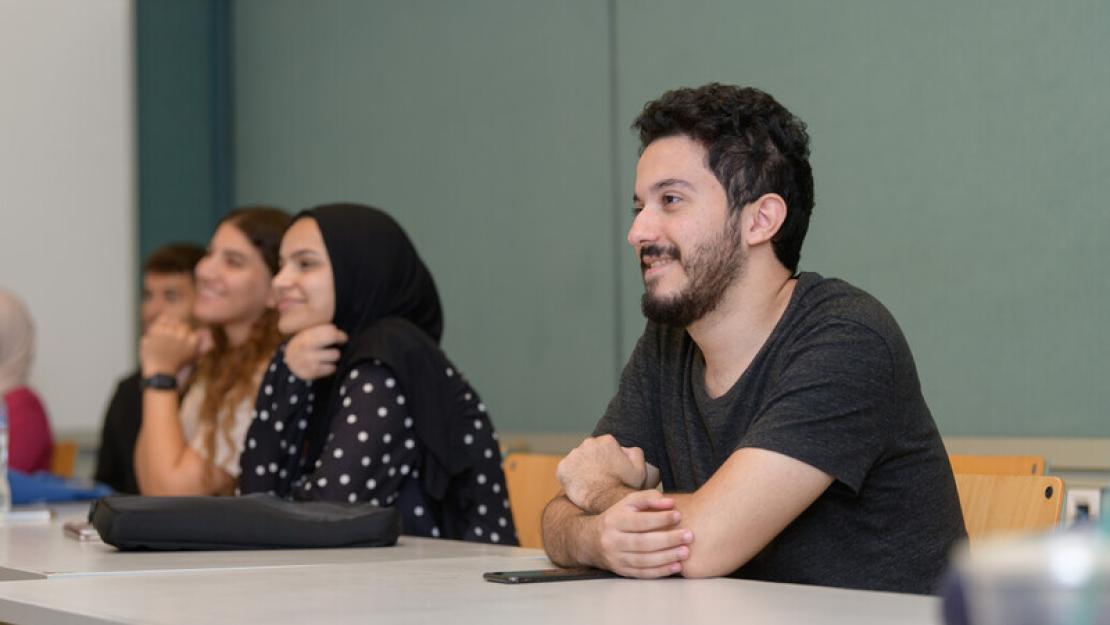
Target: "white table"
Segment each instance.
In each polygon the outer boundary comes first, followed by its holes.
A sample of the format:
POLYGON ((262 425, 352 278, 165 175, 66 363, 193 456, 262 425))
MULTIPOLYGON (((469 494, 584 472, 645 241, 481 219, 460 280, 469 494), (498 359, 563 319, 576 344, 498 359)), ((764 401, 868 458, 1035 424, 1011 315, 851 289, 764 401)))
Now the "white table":
POLYGON ((290 550, 162 552, 121 552, 101 542, 82 542, 64 535, 62 526, 66 520, 85 520, 87 505, 54 507, 56 517, 47 522, 0 525, 0 581, 24 580, 89 575, 136 574, 261 568, 287 566, 294 567, 432 558, 444 558, 503 553, 508 547, 401 536, 397 547, 374 549, 324 549, 290 550))
POLYGON ((548 564, 538 551, 506 549, 506 555, 477 555, 302 567, 284 567, 157 574, 71 577, 46 581, 16 581, 0 584, 0 620, 22 625, 103 624, 145 623, 154 624, 232 623, 278 625, 309 623, 442 623, 446 625, 541 623, 559 624, 600 623, 647 625, 756 623, 761 624, 938 625, 940 618, 937 598, 727 579, 694 580, 670 579, 649 581, 613 579, 512 586, 485 582, 480 575, 485 571, 537 568, 548 564))
POLYGON ((575 625, 582 623, 727 625, 757 624, 934 625, 941 623, 939 599, 928 597, 729 579, 602 580, 520 585, 492 584, 481 579, 484 571, 535 569, 551 566, 542 551, 407 537, 390 548, 230 552, 120 552, 101 543, 82 543, 62 535, 63 520, 83 517, 85 507, 68 507, 49 523, 0 527, 0 578, 21 580, 0 582, 0 621, 20 625, 253 623, 268 625, 315 623, 430 623, 446 625, 544 623, 575 625))

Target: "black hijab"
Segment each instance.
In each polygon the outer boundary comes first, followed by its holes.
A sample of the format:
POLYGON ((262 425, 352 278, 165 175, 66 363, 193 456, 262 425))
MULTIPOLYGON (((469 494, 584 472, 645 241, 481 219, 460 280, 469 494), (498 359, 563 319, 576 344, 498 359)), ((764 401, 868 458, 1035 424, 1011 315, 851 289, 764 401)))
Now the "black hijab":
MULTIPOLYGON (((328 204, 301 212, 294 219, 313 218, 319 226, 331 264, 335 289, 335 315, 332 322, 352 338, 372 330, 382 319, 399 318, 409 322, 438 344, 442 334, 443 319, 439 298, 433 279, 404 231, 390 216, 375 208, 353 204, 328 204)), ((357 356, 348 350, 344 350, 344 360, 357 356)))
POLYGON ((272 407, 274 412, 265 419, 255 418, 248 433, 248 445, 242 457, 241 493, 271 490, 287 496, 291 483, 316 461, 325 443, 331 421, 339 411, 338 384, 352 369, 367 361, 376 360, 389 367, 406 395, 415 431, 424 451, 421 477, 425 493, 438 502, 447 497, 452 478, 469 469, 470 459, 450 442, 462 438, 454 432, 460 426, 455 399, 460 379, 442 375, 451 365, 438 346, 443 327, 442 312, 434 281, 403 229, 390 217, 376 208, 354 204, 328 204, 304 211, 293 219, 313 218, 320 229, 332 267, 335 295, 334 324, 348 335, 335 374, 312 382, 307 402, 280 401, 272 398, 298 392, 287 382, 280 350, 266 378, 275 378, 271 386, 264 380, 255 414, 272 407), (250 468, 269 465, 270 456, 284 469, 280 478, 272 468, 268 475, 256 475, 250 468), (283 452, 303 446, 308 446, 298 463, 283 452), (269 417, 288 425, 278 429, 271 427, 269 417))

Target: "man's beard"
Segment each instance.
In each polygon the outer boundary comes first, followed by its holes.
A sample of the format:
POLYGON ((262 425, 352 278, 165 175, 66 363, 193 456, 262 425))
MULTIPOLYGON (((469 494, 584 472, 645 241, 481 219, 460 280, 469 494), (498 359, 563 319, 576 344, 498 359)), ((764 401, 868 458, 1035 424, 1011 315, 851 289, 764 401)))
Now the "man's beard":
POLYGON ((720 236, 708 242, 697 246, 687 261, 683 261, 677 247, 647 246, 641 250, 641 258, 646 255, 670 258, 680 263, 688 281, 686 288, 676 295, 668 297, 653 296, 647 284, 641 302, 641 308, 645 317, 654 322, 679 327, 686 327, 718 308, 727 289, 742 272, 744 254, 741 248, 738 216, 730 216, 727 224, 720 236))

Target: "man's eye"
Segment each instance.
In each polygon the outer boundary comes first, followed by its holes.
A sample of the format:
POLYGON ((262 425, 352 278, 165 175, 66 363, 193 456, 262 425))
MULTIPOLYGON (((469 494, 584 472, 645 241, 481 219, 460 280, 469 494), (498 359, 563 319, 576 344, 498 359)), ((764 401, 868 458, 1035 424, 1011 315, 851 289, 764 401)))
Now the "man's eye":
POLYGON ((180 295, 175 292, 168 292, 164 295, 164 299, 168 302, 172 302, 170 303, 176 302, 180 299, 180 295))
POLYGON ((676 195, 667 194, 663 196, 662 200, 664 204, 671 204, 679 202, 681 198, 676 195))
POLYGON ((237 253, 228 253, 221 256, 226 266, 234 268, 241 268, 247 266, 247 258, 245 255, 237 253))
POLYGON ((643 207, 637 206, 633 206, 631 209, 631 213, 633 217, 637 216, 643 211, 643 207))

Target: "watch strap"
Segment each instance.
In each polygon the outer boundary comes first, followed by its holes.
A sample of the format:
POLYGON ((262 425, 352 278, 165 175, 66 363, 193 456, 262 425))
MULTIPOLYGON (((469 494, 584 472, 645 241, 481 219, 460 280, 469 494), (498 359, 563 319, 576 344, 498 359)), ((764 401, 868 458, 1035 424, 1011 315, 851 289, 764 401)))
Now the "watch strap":
POLYGON ((173 390, 177 390, 177 381, 175 376, 163 373, 157 373, 142 379, 141 385, 143 389, 173 390))

